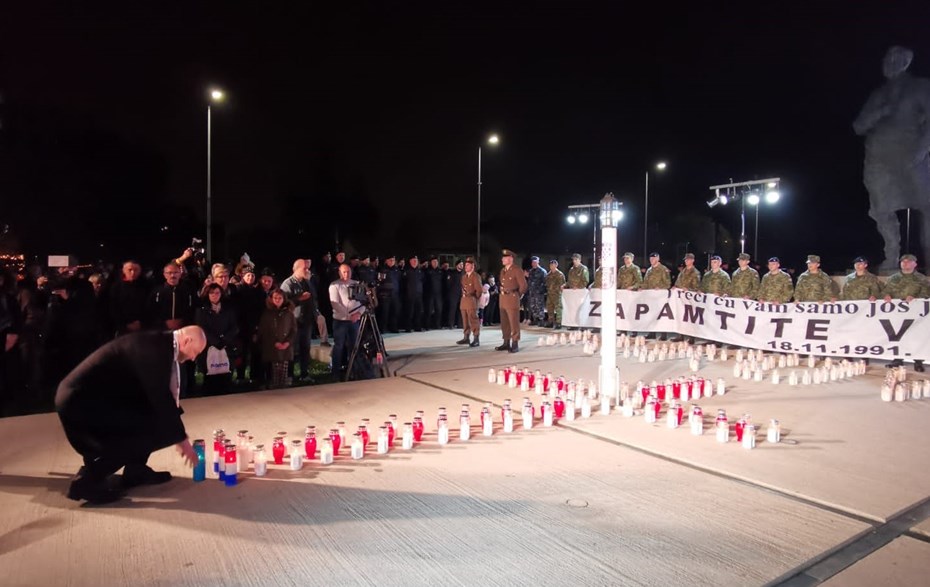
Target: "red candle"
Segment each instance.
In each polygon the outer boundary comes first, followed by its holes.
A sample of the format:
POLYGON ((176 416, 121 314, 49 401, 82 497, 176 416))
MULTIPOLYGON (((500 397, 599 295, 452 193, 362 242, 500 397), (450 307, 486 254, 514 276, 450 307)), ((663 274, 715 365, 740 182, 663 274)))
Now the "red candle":
POLYGON ((338 454, 341 443, 341 439, 338 429, 331 429, 329 436, 333 446, 333 454, 336 455, 338 454))
POLYGON ((554 414, 555 418, 560 419, 564 417, 565 411, 565 404, 563 400, 559 395, 554 399, 553 406, 554 414))
POLYGON ((666 386, 663 384, 658 384, 657 387, 657 396, 659 400, 664 401, 666 396, 666 386))
POLYGON ((273 441, 272 451, 275 464, 283 464, 283 460, 285 453, 285 448, 283 438, 279 437, 275 437, 273 441))
POLYGON ((421 417, 418 416, 414 418, 412 427, 413 429, 413 434, 415 442, 420 442, 422 438, 424 431, 424 425, 421 417))

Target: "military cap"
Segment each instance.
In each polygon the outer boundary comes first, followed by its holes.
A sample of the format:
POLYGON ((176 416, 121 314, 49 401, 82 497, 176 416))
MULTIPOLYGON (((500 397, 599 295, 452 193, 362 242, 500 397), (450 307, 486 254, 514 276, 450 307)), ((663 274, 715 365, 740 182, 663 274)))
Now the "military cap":
POLYGON ((549 262, 550 265, 557 265, 559 264, 558 260, 554 259, 551 259, 549 262))
POLYGON ((635 258, 634 254, 630 252, 626 252, 625 254, 624 252, 623 258, 631 258, 631 259, 635 258))
POLYGON ((581 260, 582 256, 578 253, 574 253, 572 256, 573 261, 575 259, 581 260))
POLYGON ((531 258, 531 262, 532 261, 540 262, 538 261, 540 260, 538 256, 532 256, 531 258))
POLYGON ((429 261, 436 260, 438 260, 438 257, 436 255, 432 255, 429 257, 429 261))
POLYGON ((650 252, 649 258, 658 257, 660 257, 660 254, 657 252, 652 252, 651 254, 650 252))
POLYGON ((354 254, 348 258, 351 260, 360 260, 360 256, 356 254, 354 254))
POLYGON ((418 256, 414 254, 409 257, 408 260, 413 260, 415 259, 419 261, 418 256))
POLYGON ((387 254, 384 258, 385 261, 389 259, 395 259, 396 261, 396 256, 393 254, 389 254, 388 256, 387 254))
POLYGON ((469 256, 465 258, 464 263, 469 263, 474 265, 475 263, 475 261, 473 257, 469 256))
POLYGON ((854 259, 854 264, 860 263, 864 263, 868 264, 868 259, 862 256, 859 256, 854 259))
POLYGON ((738 256, 738 260, 747 260, 747 261, 751 259, 750 255, 746 253, 740 253, 738 256))
POLYGON ((689 259, 694 260, 695 258, 694 254, 692 253, 686 253, 684 257, 685 260, 689 259))
POLYGON ((902 261, 909 260, 907 261, 917 262, 917 259, 915 255, 911 254, 906 254, 900 256, 899 262, 902 261))
POLYGON ((717 260, 722 262, 722 258, 718 255, 714 255, 711 257, 711 261, 717 260))
POLYGON ((808 255, 807 258, 806 263, 820 263, 820 259, 819 255, 808 255))
POLYGON ((502 256, 505 257, 513 257, 515 256, 513 252, 511 250, 507 249, 503 249, 502 252, 502 256))
POLYGON ((778 257, 772 256, 774 257, 769 258, 768 262, 771 263, 779 263, 780 265, 780 260, 778 257))

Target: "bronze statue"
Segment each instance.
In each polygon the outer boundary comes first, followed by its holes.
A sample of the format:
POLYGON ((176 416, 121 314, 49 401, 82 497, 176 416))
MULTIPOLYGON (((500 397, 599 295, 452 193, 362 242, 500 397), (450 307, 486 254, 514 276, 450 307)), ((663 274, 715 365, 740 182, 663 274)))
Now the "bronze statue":
POLYGON ((900 229, 896 211, 907 209, 919 211, 915 218, 921 224, 920 239, 924 250, 921 258, 930 259, 930 137, 930 80, 912 76, 906 72, 913 58, 913 51, 896 46, 889 49, 884 58, 882 70, 888 82, 872 92, 852 126, 856 133, 865 137, 865 154, 863 178, 870 197, 870 215, 875 221, 884 242, 884 256, 883 269, 896 268, 900 251, 900 229))

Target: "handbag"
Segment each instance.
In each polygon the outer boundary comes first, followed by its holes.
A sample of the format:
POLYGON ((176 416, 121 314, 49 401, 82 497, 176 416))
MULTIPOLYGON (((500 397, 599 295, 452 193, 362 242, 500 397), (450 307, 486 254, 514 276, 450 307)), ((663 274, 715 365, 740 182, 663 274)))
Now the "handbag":
POLYGON ((207 375, 217 375, 230 373, 230 362, 226 350, 210 346, 207 352, 207 375))

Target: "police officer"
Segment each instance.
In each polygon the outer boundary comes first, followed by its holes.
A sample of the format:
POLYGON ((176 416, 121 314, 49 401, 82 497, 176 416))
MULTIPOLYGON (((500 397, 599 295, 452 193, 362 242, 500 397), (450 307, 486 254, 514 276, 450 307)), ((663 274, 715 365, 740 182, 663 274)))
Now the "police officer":
POLYGON ((634 263, 635 256, 631 252, 627 252, 622 256, 623 265, 618 269, 617 278, 617 285, 618 289, 634 290, 639 288, 642 283, 643 279, 641 268, 634 263))
POLYGON ((589 281, 589 271, 587 267, 581 263, 581 255, 577 253, 572 255, 572 266, 569 270, 567 278, 567 287, 570 289, 583 289, 587 288, 589 281))
POLYGON ((691 253, 686 253, 683 260, 685 266, 679 273, 676 279, 674 287, 680 289, 691 291, 701 291, 701 276, 700 272, 694 265, 695 256, 691 253))
POLYGON ((562 311, 562 304, 561 295, 566 283, 566 277, 558 268, 559 264, 557 259, 553 259, 549 261, 549 272, 546 279, 546 308, 548 321, 546 326, 556 329, 561 329, 562 311))
POLYGON ((461 295, 461 289, 460 285, 463 272, 463 264, 460 260, 454 267, 447 269, 444 274, 445 284, 444 290, 446 295, 445 306, 445 318, 444 327, 448 327, 453 329, 459 326, 460 317, 459 302, 461 295))
POLYGON ((641 289, 669 289, 671 286, 670 271, 661 261, 660 256, 658 252, 652 252, 649 258, 650 266, 647 270, 642 284, 641 289))
MULTIPOLYGON (((520 337, 520 299, 527 292, 528 286, 522 269, 514 264, 514 253, 506 248, 502 252, 502 267, 499 280, 500 290, 500 299, 501 325, 503 344, 495 349, 499 351, 519 352, 518 344, 520 337)), ((587 272, 585 267, 585 279, 587 272)))
POLYGON ((768 261, 768 271, 762 278, 758 294, 758 302, 782 303, 786 303, 791 301, 793 293, 793 286, 791 277, 784 271, 780 269, 780 259, 777 257, 771 257, 768 261))
POLYGON ((360 263, 353 271, 353 274, 360 283, 370 286, 375 284, 377 280, 377 273, 371 265, 371 259, 370 255, 359 255, 360 263))
POLYGON ((720 256, 716 255, 711 257, 711 267, 705 273, 701 282, 701 288, 703 292, 722 296, 726 295, 730 284, 730 278, 728 274, 721 269, 722 260, 720 256))
POLYGON ((404 301, 406 309, 406 332, 419 331, 423 331, 423 310, 424 276, 423 271, 420 270, 418 257, 414 255, 409 258, 409 263, 402 273, 402 277, 404 288, 404 301))
POLYGON ((738 268, 733 271, 728 291, 728 296, 753 300, 757 298, 760 285, 760 278, 758 272, 753 268, 749 266, 750 259, 750 255, 746 253, 741 253, 738 257, 738 268))
POLYGON ((384 265, 381 269, 377 289, 379 304, 377 310, 378 317, 381 327, 393 333, 398 333, 398 320, 400 313, 401 274, 396 265, 396 257, 392 254, 385 258, 384 265))
POLYGON ((475 260, 471 257, 467 257, 464 263, 464 272, 461 278, 461 292, 460 309, 464 331, 463 338, 455 343, 460 345, 467 344, 471 347, 479 347, 480 322, 478 315, 478 302, 483 292, 482 281, 475 269, 475 260), (468 339, 471 334, 473 340, 468 339))
POLYGON ((534 326, 543 326, 545 319, 545 297, 547 289, 546 282, 547 272, 539 264, 539 257, 533 256, 531 259, 531 267, 528 273, 527 279, 528 283, 528 306, 530 323, 534 326))
MULTIPOLYGON (((914 254, 903 254, 899 261, 900 271, 891 276, 883 286, 884 301, 889 302, 893 299, 903 300, 909 302, 916 298, 930 298, 930 284, 928 284, 927 277, 916 271, 917 259, 914 254)), ((922 360, 915 360, 915 371, 921 372, 925 370, 922 360)), ((902 360, 896 359, 887 366, 899 366, 903 364, 902 360)))
POLYGON ((846 276, 841 293, 841 299, 846 300, 865 300, 874 301, 882 296, 882 286, 877 276, 868 271, 868 260, 861 256, 854 259, 854 272, 846 276))
POLYGON ((438 260, 435 256, 431 256, 429 261, 429 265, 425 271, 425 291, 426 301, 425 314, 428 329, 439 329, 442 321, 443 295, 443 284, 444 272, 440 269, 438 260))
POLYGON ((835 301, 836 297, 833 291, 833 281, 825 273, 820 270, 820 257, 817 255, 808 255, 806 262, 808 269, 800 275, 797 281, 794 292, 794 300, 797 302, 818 302, 835 301))

